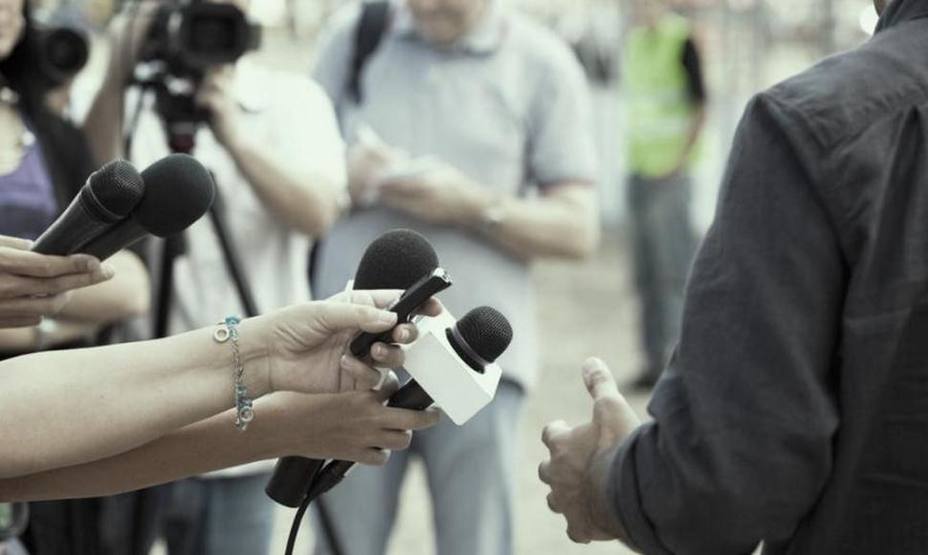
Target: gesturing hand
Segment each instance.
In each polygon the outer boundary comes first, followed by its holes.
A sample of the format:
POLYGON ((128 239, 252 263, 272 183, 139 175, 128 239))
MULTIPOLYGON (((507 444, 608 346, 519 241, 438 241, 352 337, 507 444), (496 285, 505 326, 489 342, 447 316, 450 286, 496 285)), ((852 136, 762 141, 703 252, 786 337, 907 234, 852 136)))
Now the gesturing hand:
POLYGON ((0 328, 24 327, 39 325, 43 316, 52 316, 59 312, 67 302, 69 291, 105 281, 113 277, 112 268, 89 256, 77 255, 65 257, 44 255, 28 251, 30 242, 0 235, 0 328))
POLYGON ((605 474, 611 466, 605 458, 639 425, 639 419, 619 392, 611 372, 600 359, 590 359, 583 365, 583 379, 593 402, 593 413, 591 422, 572 428, 562 421, 554 422, 545 427, 541 441, 550 449, 550 460, 542 462, 539 468, 539 478, 551 487, 547 503, 552 511, 564 515, 567 521, 567 534, 574 542, 585 543, 626 538, 620 524, 610 516, 604 497, 605 474))

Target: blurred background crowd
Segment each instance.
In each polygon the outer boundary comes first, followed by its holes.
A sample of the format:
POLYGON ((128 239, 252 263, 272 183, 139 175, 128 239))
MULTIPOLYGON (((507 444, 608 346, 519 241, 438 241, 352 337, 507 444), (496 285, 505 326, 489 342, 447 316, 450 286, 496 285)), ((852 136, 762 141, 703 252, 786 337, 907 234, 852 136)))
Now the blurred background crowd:
MULTIPOLYGON (((586 406, 577 371, 585 356, 601 355, 624 384, 639 414, 645 415, 649 389, 672 344, 678 309, 653 303, 680 293, 691 252, 712 219, 717 189, 740 113, 751 96, 822 57, 866 41, 877 21, 871 0, 667 0, 666 5, 681 23, 681 37, 697 52, 697 77, 689 64, 679 64, 692 83, 681 85, 684 105, 698 111, 699 123, 680 134, 671 148, 685 148, 690 162, 675 160, 669 163, 635 154, 634 140, 642 141, 641 122, 634 121, 636 96, 647 95, 658 85, 636 83, 635 65, 659 63, 635 54, 635 29, 642 24, 631 17, 632 3, 619 0, 495 0, 528 15, 564 40, 581 64, 591 97, 594 152, 575 153, 582 160, 594 153, 599 165, 570 168, 595 186, 601 229, 599 246, 580 260, 542 259, 530 269, 537 299, 538 355, 536 383, 519 414, 517 432, 505 439, 514 450, 513 541, 514 553, 618 553, 623 549, 615 544, 581 547, 567 542, 560 519, 546 510, 543 486, 536 479, 535 466, 544 453, 538 437, 542 425, 552 418, 551 407, 559 407, 558 416, 585 417, 586 406), (666 184, 687 192, 662 214, 647 216, 661 200, 647 196, 666 184), (660 258, 674 252, 672 269, 661 266, 660 258)), ((247 14, 264 28, 260 50, 246 55, 259 66, 325 80, 325 58, 320 59, 320 37, 325 37, 349 0, 251 0, 247 14)), ((91 43, 89 62, 73 81, 54 91, 57 105, 77 124, 106 113, 109 100, 98 95, 112 76, 113 43, 106 35, 115 15, 128 8, 117 0, 34 0, 31 4, 36 18, 50 24, 73 26, 87 32, 91 43)), ((426 471, 415 457, 400 490, 394 532, 386 548, 390 554, 428 553, 436 541, 426 471)), ((300 136, 336 132, 325 114, 309 107, 308 125, 299 130, 300 136)), ((291 512, 277 509, 271 552, 282 551, 291 512)), ((129 301, 106 312, 127 318, 145 310, 145 300, 129 301)), ((307 553, 319 539, 318 528, 306 527, 298 552, 307 553)), ((342 154, 336 150, 312 169, 315 175, 336 175, 340 170, 325 166, 342 154)), ((168 328, 193 327, 180 309, 168 328)), ((167 152, 152 151, 151 156, 137 152, 134 161, 148 162, 167 152)), ((181 266, 181 279, 197 280, 197 274, 181 266)), ((167 552, 165 539, 156 539, 153 552, 167 552)), ((309 248, 292 244, 266 256, 286 256, 286 248, 309 248)), ((147 154, 150 142, 146 135, 136 145, 147 154)), ((108 152, 98 139, 92 146, 97 154, 108 152)), ((258 292, 259 301, 273 298, 276 292, 258 292)), ((125 262, 124 274, 133 275, 133 262, 125 262)), ((324 153, 323 141, 306 138, 324 153)), ((295 160, 307 143, 297 143, 295 160)), ((269 274, 286 271, 271 265, 269 274)))

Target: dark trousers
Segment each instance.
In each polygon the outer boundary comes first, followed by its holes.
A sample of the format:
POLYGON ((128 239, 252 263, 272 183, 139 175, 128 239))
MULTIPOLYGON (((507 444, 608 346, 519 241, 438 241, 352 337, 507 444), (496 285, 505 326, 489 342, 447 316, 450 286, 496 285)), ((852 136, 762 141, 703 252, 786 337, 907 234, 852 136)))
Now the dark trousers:
POLYGON ((667 179, 652 179, 634 175, 628 181, 628 202, 630 214, 632 248, 635 270, 635 282, 641 305, 641 337, 646 359, 646 372, 655 377, 660 374, 679 338, 685 283, 696 247, 696 238, 690 217, 691 179, 686 175, 677 175, 667 179))

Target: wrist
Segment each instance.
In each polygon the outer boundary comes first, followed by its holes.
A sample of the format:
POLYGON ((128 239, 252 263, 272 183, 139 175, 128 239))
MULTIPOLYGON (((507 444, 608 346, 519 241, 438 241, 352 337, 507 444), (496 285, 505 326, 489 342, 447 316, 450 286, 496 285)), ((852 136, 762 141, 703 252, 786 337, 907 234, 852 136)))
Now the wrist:
POLYGON ((618 455, 621 444, 605 449, 600 449, 596 451, 590 461, 587 486, 589 487, 590 513, 593 524, 602 531, 621 539, 627 538, 627 534, 614 506, 609 497, 611 473, 615 459, 618 455))
POLYGON ((457 224, 466 229, 481 231, 486 229, 490 212, 502 210, 505 203, 505 197, 491 192, 481 187, 473 185, 460 205, 457 224))
POLYGON ((265 336, 263 327, 260 323, 260 317, 243 320, 239 325, 239 347, 245 369, 244 374, 244 382, 251 398, 255 399, 272 393, 269 358, 270 354, 269 343, 265 336))

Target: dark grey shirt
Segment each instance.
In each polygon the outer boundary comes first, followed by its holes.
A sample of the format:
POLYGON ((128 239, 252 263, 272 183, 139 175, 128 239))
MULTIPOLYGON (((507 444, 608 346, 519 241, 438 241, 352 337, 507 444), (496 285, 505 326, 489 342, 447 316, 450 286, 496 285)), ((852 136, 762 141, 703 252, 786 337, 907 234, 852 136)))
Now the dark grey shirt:
POLYGON ((644 552, 717 555, 749 553, 763 540, 768 554, 928 554, 928 18, 928 0, 895 0, 882 18, 877 36, 859 49, 830 59, 756 97, 751 103, 736 134, 715 220, 691 273, 680 346, 648 409, 655 419, 622 444, 614 460, 607 492, 634 545, 644 552))

